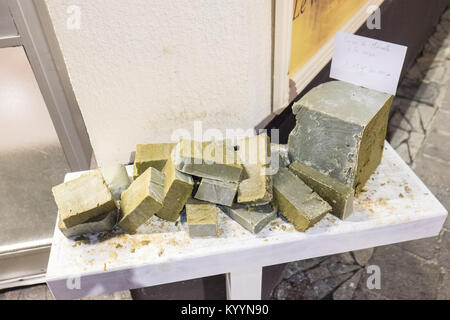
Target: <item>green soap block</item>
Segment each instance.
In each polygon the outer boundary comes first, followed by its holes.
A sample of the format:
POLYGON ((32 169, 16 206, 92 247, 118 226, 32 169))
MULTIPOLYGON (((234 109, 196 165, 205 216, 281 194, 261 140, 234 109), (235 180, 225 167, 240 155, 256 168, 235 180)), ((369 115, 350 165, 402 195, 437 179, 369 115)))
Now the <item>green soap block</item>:
POLYGON ((221 207, 224 212, 226 213, 234 220, 247 230, 255 234, 259 233, 263 228, 277 217, 277 208, 269 204, 261 206, 255 207, 244 205, 239 204, 235 204, 231 207, 221 207))
POLYGON ((217 236, 218 214, 218 209, 216 205, 192 199, 190 199, 186 205, 186 213, 189 233, 190 237, 200 237, 217 236))
POLYGON ((100 171, 105 181, 113 195, 116 201, 120 201, 122 192, 126 190, 130 186, 131 182, 126 169, 124 165, 120 164, 114 164, 101 168, 100 171))
POLYGON ((91 219, 116 209, 115 201, 100 172, 98 170, 85 174, 74 180, 59 185, 52 188, 53 195, 59 211, 60 216, 67 228, 70 228, 83 223, 91 219))
POLYGON ((290 170, 282 167, 274 177, 274 192, 275 200, 282 213, 294 226, 299 231, 305 231, 323 218, 325 214, 331 211, 331 206, 318 195, 290 170))
POLYGON ((354 190, 350 187, 341 183, 335 179, 311 167, 296 161, 290 165, 289 169, 302 180, 320 196, 331 205, 333 209, 331 213, 341 219, 345 219, 351 214, 353 210, 354 190))
POLYGON ((203 178, 195 195, 195 199, 223 205, 228 206, 232 205, 238 189, 238 184, 233 182, 228 182, 203 178))
POLYGON ((240 182, 238 188, 238 195, 237 202, 252 205, 262 205, 267 204, 271 202, 273 198, 273 191, 272 176, 266 174, 267 169, 259 165, 249 165, 243 164, 246 174, 247 179, 240 182))
POLYGON ((117 222, 118 215, 118 211, 116 210, 103 214, 97 217, 91 219, 84 223, 75 226, 68 229, 61 218, 59 221, 58 226, 62 233, 67 237, 71 237, 84 235, 90 233, 94 234, 95 233, 111 231, 117 222))
POLYGON ((232 147, 223 142, 201 142, 190 140, 184 140, 183 138, 175 148, 175 161, 176 169, 182 172, 195 176, 217 180, 233 182, 238 182, 242 172, 242 167, 238 162, 237 154, 232 147))
POLYGON ((156 213, 158 217, 168 221, 176 221, 187 201, 191 196, 194 186, 194 182, 192 177, 175 169, 173 158, 171 155, 168 160, 162 171, 165 175, 166 179, 165 180, 164 195, 165 195, 163 207, 156 213))
POLYGON ((132 183, 128 189, 122 193, 121 205, 122 215, 118 225, 125 231, 131 234, 136 232, 137 228, 145 222, 163 207, 164 193, 165 175, 159 171, 151 167, 150 167, 132 183))
POLYGON ((159 144, 138 144, 136 147, 136 153, 133 174, 134 179, 135 179, 144 172, 150 167, 152 167, 160 171, 163 169, 165 164, 171 153, 176 144, 177 143, 163 143, 159 144))
POLYGON ((294 105, 293 112, 296 116, 297 124, 289 137, 289 156, 292 161, 298 161, 329 175, 340 182, 351 187, 359 192, 381 161, 387 129, 387 125, 390 107, 393 99, 392 95, 368 89, 340 81, 332 81, 318 86, 310 91, 294 105))

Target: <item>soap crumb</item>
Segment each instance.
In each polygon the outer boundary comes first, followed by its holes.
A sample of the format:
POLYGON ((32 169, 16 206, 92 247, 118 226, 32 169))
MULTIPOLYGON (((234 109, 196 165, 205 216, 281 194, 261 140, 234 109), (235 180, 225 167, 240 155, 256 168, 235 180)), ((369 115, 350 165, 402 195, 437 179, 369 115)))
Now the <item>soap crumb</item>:
POLYGON ((161 256, 164 252, 164 248, 160 248, 158 254, 158 256, 161 256))
POLYGON ((404 196, 401 192, 399 195, 400 198, 404 198, 404 196))
POLYGON ((106 263, 104 263, 104 271, 108 270, 107 269, 106 263))
POLYGON ((134 248, 133 247, 130 251, 131 253, 135 253, 136 249, 134 248))

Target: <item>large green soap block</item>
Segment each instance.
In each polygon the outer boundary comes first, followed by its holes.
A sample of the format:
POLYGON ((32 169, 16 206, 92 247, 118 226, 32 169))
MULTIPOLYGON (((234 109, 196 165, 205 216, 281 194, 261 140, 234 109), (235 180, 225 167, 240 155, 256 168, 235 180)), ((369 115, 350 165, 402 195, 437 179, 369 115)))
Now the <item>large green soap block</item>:
POLYGON ((335 179, 311 167, 296 161, 290 165, 289 169, 326 201, 331 205, 333 209, 331 213, 341 219, 347 218, 353 211, 354 190, 350 187, 341 183, 335 179))
POLYGON ((111 231, 117 222, 118 215, 118 211, 116 210, 103 214, 97 217, 91 219, 83 223, 70 228, 67 228, 62 219, 60 217, 59 221, 58 226, 62 233, 67 237, 71 237, 84 235, 89 233, 93 234, 103 232, 111 231))
POLYGON ((228 206, 232 205, 237 192, 238 187, 238 183, 203 178, 196 193, 194 198, 200 200, 223 205, 228 206))
POLYGON ((297 231, 305 231, 323 218, 325 214, 331 211, 331 206, 318 195, 290 170, 286 168, 280 168, 278 172, 274 177, 274 196, 277 204, 282 213, 294 226, 297 231))
POLYGON ((266 133, 255 136, 242 139, 238 141, 239 155, 239 159, 241 160, 244 170, 243 176, 244 178, 239 184, 237 202, 252 205, 264 205, 269 203, 273 200, 272 181, 272 176, 268 174, 268 167, 270 163, 270 140, 266 133))
POLYGON ((106 166, 101 168, 100 171, 103 177, 114 197, 116 201, 120 201, 122 192, 126 190, 130 186, 131 182, 126 169, 124 165, 120 164, 111 164, 113 165, 106 166))
POLYGON ((186 205, 186 213, 189 233, 190 237, 200 237, 217 236, 218 224, 218 209, 216 205, 209 203, 200 201, 193 199, 189 199, 186 205))
POLYGON ((242 172, 242 167, 239 163, 237 154, 234 149, 224 142, 201 142, 182 139, 175 149, 175 161, 176 169, 182 172, 195 176, 217 180, 233 182, 238 182, 242 172))
POLYGON ((165 174, 165 182, 164 193, 165 197, 163 206, 156 214, 158 217, 168 221, 176 221, 187 201, 191 196, 194 186, 193 178, 189 175, 176 170, 174 165, 173 156, 170 156, 165 165, 162 172, 165 174))
POLYGON ((83 223, 91 219, 111 211, 116 210, 116 205, 112 194, 102 176, 98 170, 85 174, 74 180, 59 185, 52 188, 53 195, 59 211, 60 216, 67 228, 70 228, 83 223))
POLYGON ((136 232, 137 228, 145 222, 163 207, 164 195, 165 175, 159 171, 151 167, 150 167, 132 183, 128 189, 122 193, 121 205, 122 215, 118 225, 125 231, 131 234, 136 232))
POLYGON ((239 204, 235 204, 231 207, 220 207, 226 213, 234 220, 247 230, 255 234, 259 233, 263 228, 277 217, 277 207, 270 204, 255 207, 246 205, 239 204))
POLYGON ((297 124, 289 137, 289 155, 292 161, 298 161, 331 176, 340 182, 351 187, 357 191, 361 189, 380 163, 382 156, 390 107, 393 99, 392 95, 368 89, 340 81, 332 81, 318 86, 310 91, 294 105, 293 112, 296 116, 297 124))
POLYGON ((285 168, 289 166, 290 162, 288 152, 288 145, 284 144, 276 144, 272 143, 271 146, 271 161, 270 168, 273 169, 278 170, 278 168, 285 168))
POLYGON ((177 143, 163 143, 159 144, 138 144, 136 147, 136 153, 133 174, 134 179, 135 179, 144 172, 150 167, 152 167, 160 171, 162 170, 174 147, 177 143))

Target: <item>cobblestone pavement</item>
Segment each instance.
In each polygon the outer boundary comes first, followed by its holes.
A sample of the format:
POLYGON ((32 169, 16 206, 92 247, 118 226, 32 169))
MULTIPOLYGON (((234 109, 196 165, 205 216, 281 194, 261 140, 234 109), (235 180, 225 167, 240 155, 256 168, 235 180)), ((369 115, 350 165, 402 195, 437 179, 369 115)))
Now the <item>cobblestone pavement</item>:
MULTIPOLYGON (((414 241, 325 257, 299 261, 288 264, 282 276, 282 280, 272 293, 273 299, 427 299, 450 299, 450 219, 447 220, 443 229, 438 237, 414 241), (377 265, 381 272, 381 288, 369 290, 367 286, 368 274, 367 265, 377 265)), ((387 139, 400 155, 411 167, 447 209, 450 209, 450 10, 446 10, 436 31, 425 47, 423 52, 400 85, 391 112, 387 139)))

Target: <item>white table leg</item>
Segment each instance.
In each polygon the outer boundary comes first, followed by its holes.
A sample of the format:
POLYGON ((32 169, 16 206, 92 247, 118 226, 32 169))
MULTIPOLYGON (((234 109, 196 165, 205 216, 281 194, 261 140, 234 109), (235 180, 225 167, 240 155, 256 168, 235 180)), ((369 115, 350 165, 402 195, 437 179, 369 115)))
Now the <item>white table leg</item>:
POLYGON ((261 300, 262 278, 262 266, 261 268, 257 268, 242 270, 230 273, 227 274, 226 280, 227 296, 228 300, 261 300))

